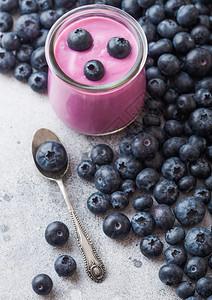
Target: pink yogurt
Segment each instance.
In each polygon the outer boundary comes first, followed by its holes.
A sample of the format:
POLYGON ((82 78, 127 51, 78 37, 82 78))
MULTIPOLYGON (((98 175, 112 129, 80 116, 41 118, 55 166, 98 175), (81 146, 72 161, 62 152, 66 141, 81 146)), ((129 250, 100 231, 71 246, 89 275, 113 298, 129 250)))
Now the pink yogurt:
POLYGON ((145 36, 139 24, 130 16, 121 10, 116 8, 105 5, 88 5, 70 11, 59 19, 52 27, 47 38, 46 45, 46 56, 49 67, 48 80, 48 95, 54 110, 60 119, 66 124, 72 128, 85 134, 100 135, 115 132, 125 127, 135 119, 139 113, 143 104, 146 88, 144 66, 147 54, 147 44, 145 36), (70 49, 67 44, 67 38, 70 32, 78 28, 82 28, 87 30, 92 36, 93 40, 93 44, 90 49, 82 52, 75 51, 70 49), (131 52, 125 59, 117 59, 110 56, 107 51, 107 43, 111 37, 116 36, 123 37, 129 41, 131 46, 131 52), (105 73, 102 79, 98 81, 90 81, 84 76, 83 69, 86 62, 92 59, 100 60, 103 64, 105 69, 105 73))

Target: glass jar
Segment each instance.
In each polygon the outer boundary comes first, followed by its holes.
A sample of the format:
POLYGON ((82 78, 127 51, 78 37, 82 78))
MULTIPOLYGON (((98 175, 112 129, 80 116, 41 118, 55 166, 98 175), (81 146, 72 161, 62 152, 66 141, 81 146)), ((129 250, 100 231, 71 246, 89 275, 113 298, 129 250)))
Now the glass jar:
MULTIPOLYGON (((148 47, 145 35, 138 22, 125 12, 117 8, 106 5, 95 4, 79 7, 68 12, 55 22, 50 31, 47 37, 45 48, 46 57, 49 69, 48 72, 48 95, 53 108, 60 119, 68 126, 82 133, 92 135, 101 135, 116 132, 124 128, 135 120, 141 110, 144 100, 146 88, 145 73, 144 65, 146 60, 148 47), (113 20, 115 26, 117 24, 122 26, 132 34, 137 44, 137 50, 135 60, 129 71, 125 74, 116 80, 105 84, 97 84, 94 82, 91 84, 80 83, 69 76, 60 67, 56 58, 55 45, 58 39, 67 28, 78 22, 92 20, 92 18, 98 18, 103 22, 109 20, 113 20)), ((83 55, 80 52, 76 55, 83 55)), ((122 60, 124 65, 124 58, 122 60)))

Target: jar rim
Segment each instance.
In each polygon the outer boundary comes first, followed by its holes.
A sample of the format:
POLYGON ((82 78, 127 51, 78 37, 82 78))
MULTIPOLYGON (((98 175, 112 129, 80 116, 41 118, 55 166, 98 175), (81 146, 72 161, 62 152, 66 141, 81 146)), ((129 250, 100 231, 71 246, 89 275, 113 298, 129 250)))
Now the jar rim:
POLYGON ((147 56, 147 48, 148 50, 147 42, 145 34, 143 30, 139 24, 134 18, 124 11, 118 8, 112 6, 101 4, 93 4, 89 5, 86 5, 73 9, 66 13, 62 16, 54 23, 49 32, 46 41, 45 46, 45 50, 48 67, 62 80, 71 85, 84 90, 97 91, 97 92, 101 91, 108 90, 118 87, 128 82, 133 79, 140 70, 142 70, 145 64, 147 56), (127 21, 129 26, 133 29, 136 35, 138 44, 138 52, 136 60, 131 69, 123 76, 117 80, 106 84, 98 85, 88 85, 80 83, 74 80, 66 74, 62 70, 58 64, 54 52, 54 43, 58 33, 60 29, 66 26, 70 20, 70 18, 75 16, 75 19, 82 17, 86 17, 85 11, 86 13, 91 15, 95 13, 95 17, 98 16, 103 16, 113 18, 115 21, 115 17, 120 17, 120 23, 121 21, 124 25, 124 21, 127 21))

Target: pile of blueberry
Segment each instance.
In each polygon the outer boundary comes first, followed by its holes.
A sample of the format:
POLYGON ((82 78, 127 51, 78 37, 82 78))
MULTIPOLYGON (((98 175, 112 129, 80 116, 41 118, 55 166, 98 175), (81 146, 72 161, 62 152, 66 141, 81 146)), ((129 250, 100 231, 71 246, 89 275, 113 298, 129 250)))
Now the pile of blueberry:
MULTIPOLYGON (((54 221, 47 226, 45 232, 45 238, 48 243, 52 246, 56 247, 60 247, 64 245, 67 241, 69 237, 69 231, 66 225, 59 221, 54 221)), ((76 262, 72 256, 68 255, 61 255, 55 260, 54 267, 55 271, 57 272, 58 276, 63 277, 71 276, 75 273, 77 266, 76 262)), ((38 274, 33 278, 32 283, 32 287, 35 293, 39 295, 46 295, 50 293, 53 287, 53 282, 51 278, 46 274, 38 274)))

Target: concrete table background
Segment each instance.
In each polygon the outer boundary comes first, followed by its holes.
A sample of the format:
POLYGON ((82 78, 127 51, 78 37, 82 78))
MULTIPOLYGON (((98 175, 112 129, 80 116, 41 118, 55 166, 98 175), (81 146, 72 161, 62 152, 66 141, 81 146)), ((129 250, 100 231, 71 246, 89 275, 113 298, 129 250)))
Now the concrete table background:
MULTIPOLYGON (((93 146, 99 143, 108 143, 113 149, 116 157, 118 153, 118 144, 125 131, 113 135, 102 137, 91 137, 80 134, 67 127, 57 117, 52 109, 47 96, 34 93, 28 86, 17 81, 10 75, 0 75, 0 172, 1 176, 0 185, 0 284, 0 300, 25 300, 44 299, 33 292, 31 286, 31 279, 39 273, 46 273, 52 278, 54 285, 52 292, 45 299, 59 300, 138 300, 174 300, 178 299, 173 288, 168 287, 161 283, 157 274, 160 267, 164 262, 162 256, 156 260, 149 260, 141 254, 139 246, 141 238, 132 233, 125 240, 117 241, 108 238, 102 231, 102 222, 105 216, 96 216, 89 212, 86 206, 86 201, 89 195, 96 191, 93 183, 84 181, 77 176, 76 168, 81 160, 88 157, 93 146), (94 282, 86 275, 82 258, 75 239, 72 223, 64 201, 57 185, 42 177, 35 167, 31 155, 31 143, 33 132, 42 127, 46 127, 55 132, 67 148, 70 159, 70 169, 65 179, 65 183, 76 210, 107 269, 107 276, 104 282, 98 284, 94 282), (46 226, 51 222, 57 220, 64 222, 70 230, 70 237, 68 242, 65 246, 58 248, 50 246, 45 240, 44 235, 46 226), (54 261, 61 254, 70 254, 77 261, 77 272, 70 278, 62 278, 57 275, 54 269, 54 261)), ((209 227, 211 223, 211 218, 208 211, 203 221, 199 225, 209 227)), ((123 212, 130 218, 135 212, 130 204, 123 212)), ((163 233, 156 230, 156 234, 163 239, 163 233)), ((164 250, 169 246, 164 242, 164 250)), ((138 196, 138 192, 133 197, 138 196)))

